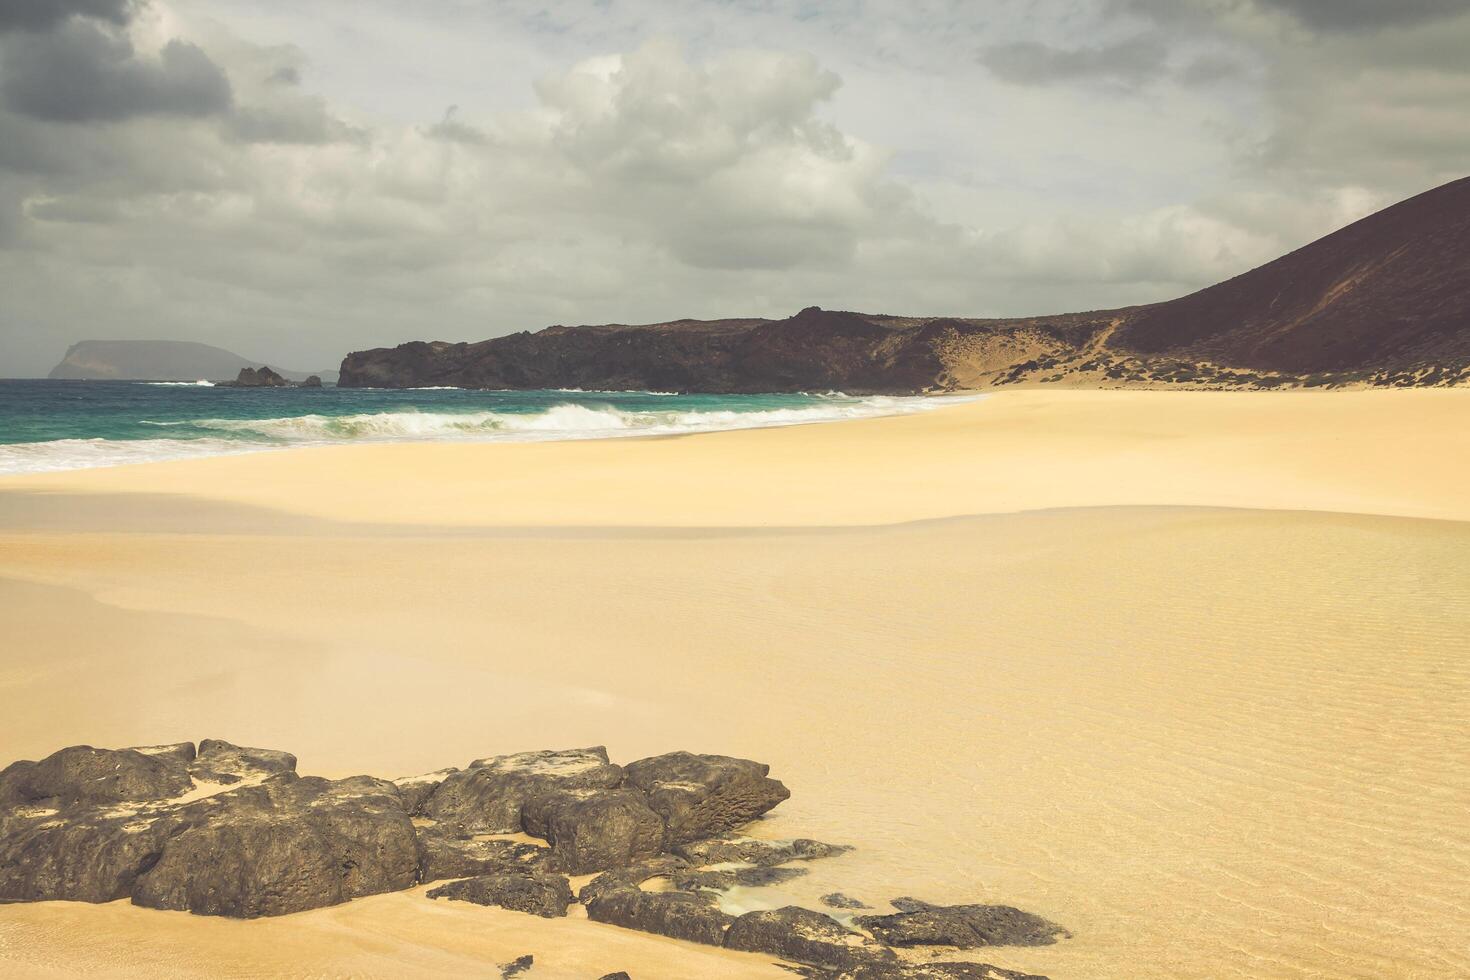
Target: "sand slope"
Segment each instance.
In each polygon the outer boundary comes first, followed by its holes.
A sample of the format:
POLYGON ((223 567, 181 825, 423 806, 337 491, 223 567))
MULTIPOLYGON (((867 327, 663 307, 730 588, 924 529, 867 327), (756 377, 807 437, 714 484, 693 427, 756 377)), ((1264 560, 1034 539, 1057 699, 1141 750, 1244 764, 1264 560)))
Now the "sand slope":
MULTIPOLYGON (((992 951, 990 961, 1066 979, 1469 976, 1470 864, 1470 524, 1421 515, 1457 516, 1466 464, 1463 392, 1362 395, 1009 395, 923 417, 669 440, 529 447, 411 447, 291 453, 11 481, 79 495, 0 494, 0 595, 9 637, 0 672, 0 744, 19 757, 82 741, 109 745, 216 736, 295 750, 306 773, 405 775, 499 751, 605 742, 620 759, 681 746, 764 758, 795 791, 759 832, 853 842, 857 852, 819 865, 768 901, 809 901, 837 887, 877 905, 893 895, 1015 903, 1070 926, 1077 938, 1046 949, 992 951), (1026 492, 1073 503, 1199 503, 1213 493, 1258 509, 1110 506, 1005 514, 1026 492), (1341 513, 1356 501, 1413 518, 1341 513), (128 529, 99 529, 109 509, 128 529)), ((264 923, 228 923, 115 906, 0 906, 0 974, 461 976, 533 952, 539 977, 786 976, 762 958, 708 951, 581 922, 532 923, 513 913, 447 907, 407 893, 264 923)))

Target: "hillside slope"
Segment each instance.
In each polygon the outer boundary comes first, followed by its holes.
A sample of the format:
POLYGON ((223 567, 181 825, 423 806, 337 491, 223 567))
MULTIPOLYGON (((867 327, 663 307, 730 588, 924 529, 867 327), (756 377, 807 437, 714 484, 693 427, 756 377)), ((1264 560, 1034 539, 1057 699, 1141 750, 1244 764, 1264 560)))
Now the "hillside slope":
POLYGON ((1397 204, 1241 276, 1172 301, 1116 310, 1019 319, 918 318, 807 309, 787 319, 682 320, 650 325, 559 326, 472 343, 419 342, 350 354, 341 365, 341 385, 391 387, 438 385, 511 389, 564 387, 698 391, 719 393, 842 390, 854 393, 903 393, 981 388, 1020 383, 1056 383, 1091 387, 1139 384, 1208 387, 1278 387, 1284 385, 1417 385, 1470 383, 1470 177, 1397 204))
POLYGON ((1375 370, 1424 363, 1463 362, 1470 354, 1470 178, 1463 178, 1387 208, 1255 270, 1180 299, 1140 309, 1112 339, 1118 347, 1144 354, 1183 353, 1244 367, 1286 372, 1375 370))

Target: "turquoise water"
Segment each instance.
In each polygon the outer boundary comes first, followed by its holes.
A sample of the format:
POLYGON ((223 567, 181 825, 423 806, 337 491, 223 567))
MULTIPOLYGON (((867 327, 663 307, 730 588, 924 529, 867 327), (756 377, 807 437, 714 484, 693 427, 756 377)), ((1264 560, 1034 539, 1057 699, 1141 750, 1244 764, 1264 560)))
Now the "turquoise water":
POLYGON ((936 403, 933 399, 824 395, 681 395, 646 392, 486 391, 455 389, 239 389, 182 383, 0 380, 0 473, 53 471, 177 458, 340 443, 442 440, 471 441, 535 441, 666 434, 806 423, 922 411, 936 403))

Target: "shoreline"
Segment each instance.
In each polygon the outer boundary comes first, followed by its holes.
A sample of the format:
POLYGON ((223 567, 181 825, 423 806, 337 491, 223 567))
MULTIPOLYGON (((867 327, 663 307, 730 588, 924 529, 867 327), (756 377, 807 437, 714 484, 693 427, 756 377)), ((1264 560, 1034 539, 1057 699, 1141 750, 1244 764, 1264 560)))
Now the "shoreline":
POLYGON ((893 524, 942 517, 1073 507, 1126 505, 1236 507, 1470 520, 1470 497, 1458 491, 1470 448, 1470 390, 1432 389, 1418 391, 1273 393, 1269 399, 1230 393, 1176 393, 1162 414, 1155 393, 1015 391, 913 414, 680 435, 675 438, 626 438, 513 443, 426 442, 327 446, 82 470, 0 476, 0 492, 144 495, 235 504, 285 514, 368 524, 468 526, 788 526, 893 524), (321 493, 326 475, 344 494, 321 493), (858 484, 867 489, 856 498, 845 491, 858 484))

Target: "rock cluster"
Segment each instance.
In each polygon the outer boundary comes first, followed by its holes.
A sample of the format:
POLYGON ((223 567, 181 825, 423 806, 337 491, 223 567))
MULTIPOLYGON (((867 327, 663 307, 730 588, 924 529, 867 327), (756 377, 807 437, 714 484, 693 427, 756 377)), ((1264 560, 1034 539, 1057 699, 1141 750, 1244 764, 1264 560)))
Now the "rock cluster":
POLYGON ((239 917, 277 915, 343 902, 360 896, 410 887, 418 881, 419 849, 416 833, 392 783, 364 776, 334 781, 296 775, 294 755, 207 739, 196 748, 192 743, 114 750, 78 746, 61 750, 39 762, 16 762, 0 773, 0 901, 70 900, 104 902, 129 897, 137 905, 239 917))
POLYGON ((217 382, 216 387, 249 388, 287 388, 291 387, 310 388, 322 388, 324 383, 319 375, 310 375, 297 385, 266 365, 259 368, 244 367, 240 370, 235 380, 217 382))
MULTIPOLYGON (((753 820, 790 795, 761 763, 681 752, 632 764, 627 775, 598 748, 523 753, 475 760, 465 768, 391 782, 366 776, 335 780, 297 776, 291 754, 209 741, 113 750, 79 746, 63 749, 39 762, 19 761, 0 772, 0 900, 33 901, 57 899, 104 902, 126 897, 145 906, 238 917, 286 914, 446 878, 596 873, 661 854, 669 843, 710 836, 753 820), (546 843, 485 838, 523 832, 546 843)), ((490 885, 454 897, 490 895, 490 885)))
MULTIPOLYGON (((721 902, 730 889, 771 886, 805 874, 804 862, 841 855, 849 848, 805 839, 774 841, 740 837, 736 832, 790 796, 764 763, 679 751, 618 766, 601 747, 520 753, 473 760, 467 767, 390 781, 362 775, 338 780, 298 776, 292 754, 207 741, 111 750, 74 745, 37 762, 19 761, 0 771, 0 901, 130 901, 140 906, 244 918, 287 914, 446 879, 426 896, 504 908, 545 917, 561 917, 577 901, 594 921, 729 949, 760 953, 801 965, 809 975, 857 980, 1018 980, 1025 975, 973 963, 905 963, 894 948, 1048 944, 1069 934, 1043 918, 1005 906, 937 906, 914 899, 894 899, 892 914, 857 916, 849 926, 819 911, 793 906, 732 914, 721 902), (574 895, 568 876, 596 874, 574 895)), ((822 900, 831 908, 868 908, 835 892, 822 900)), ((517 973, 530 967, 530 956, 505 967, 517 973)))

